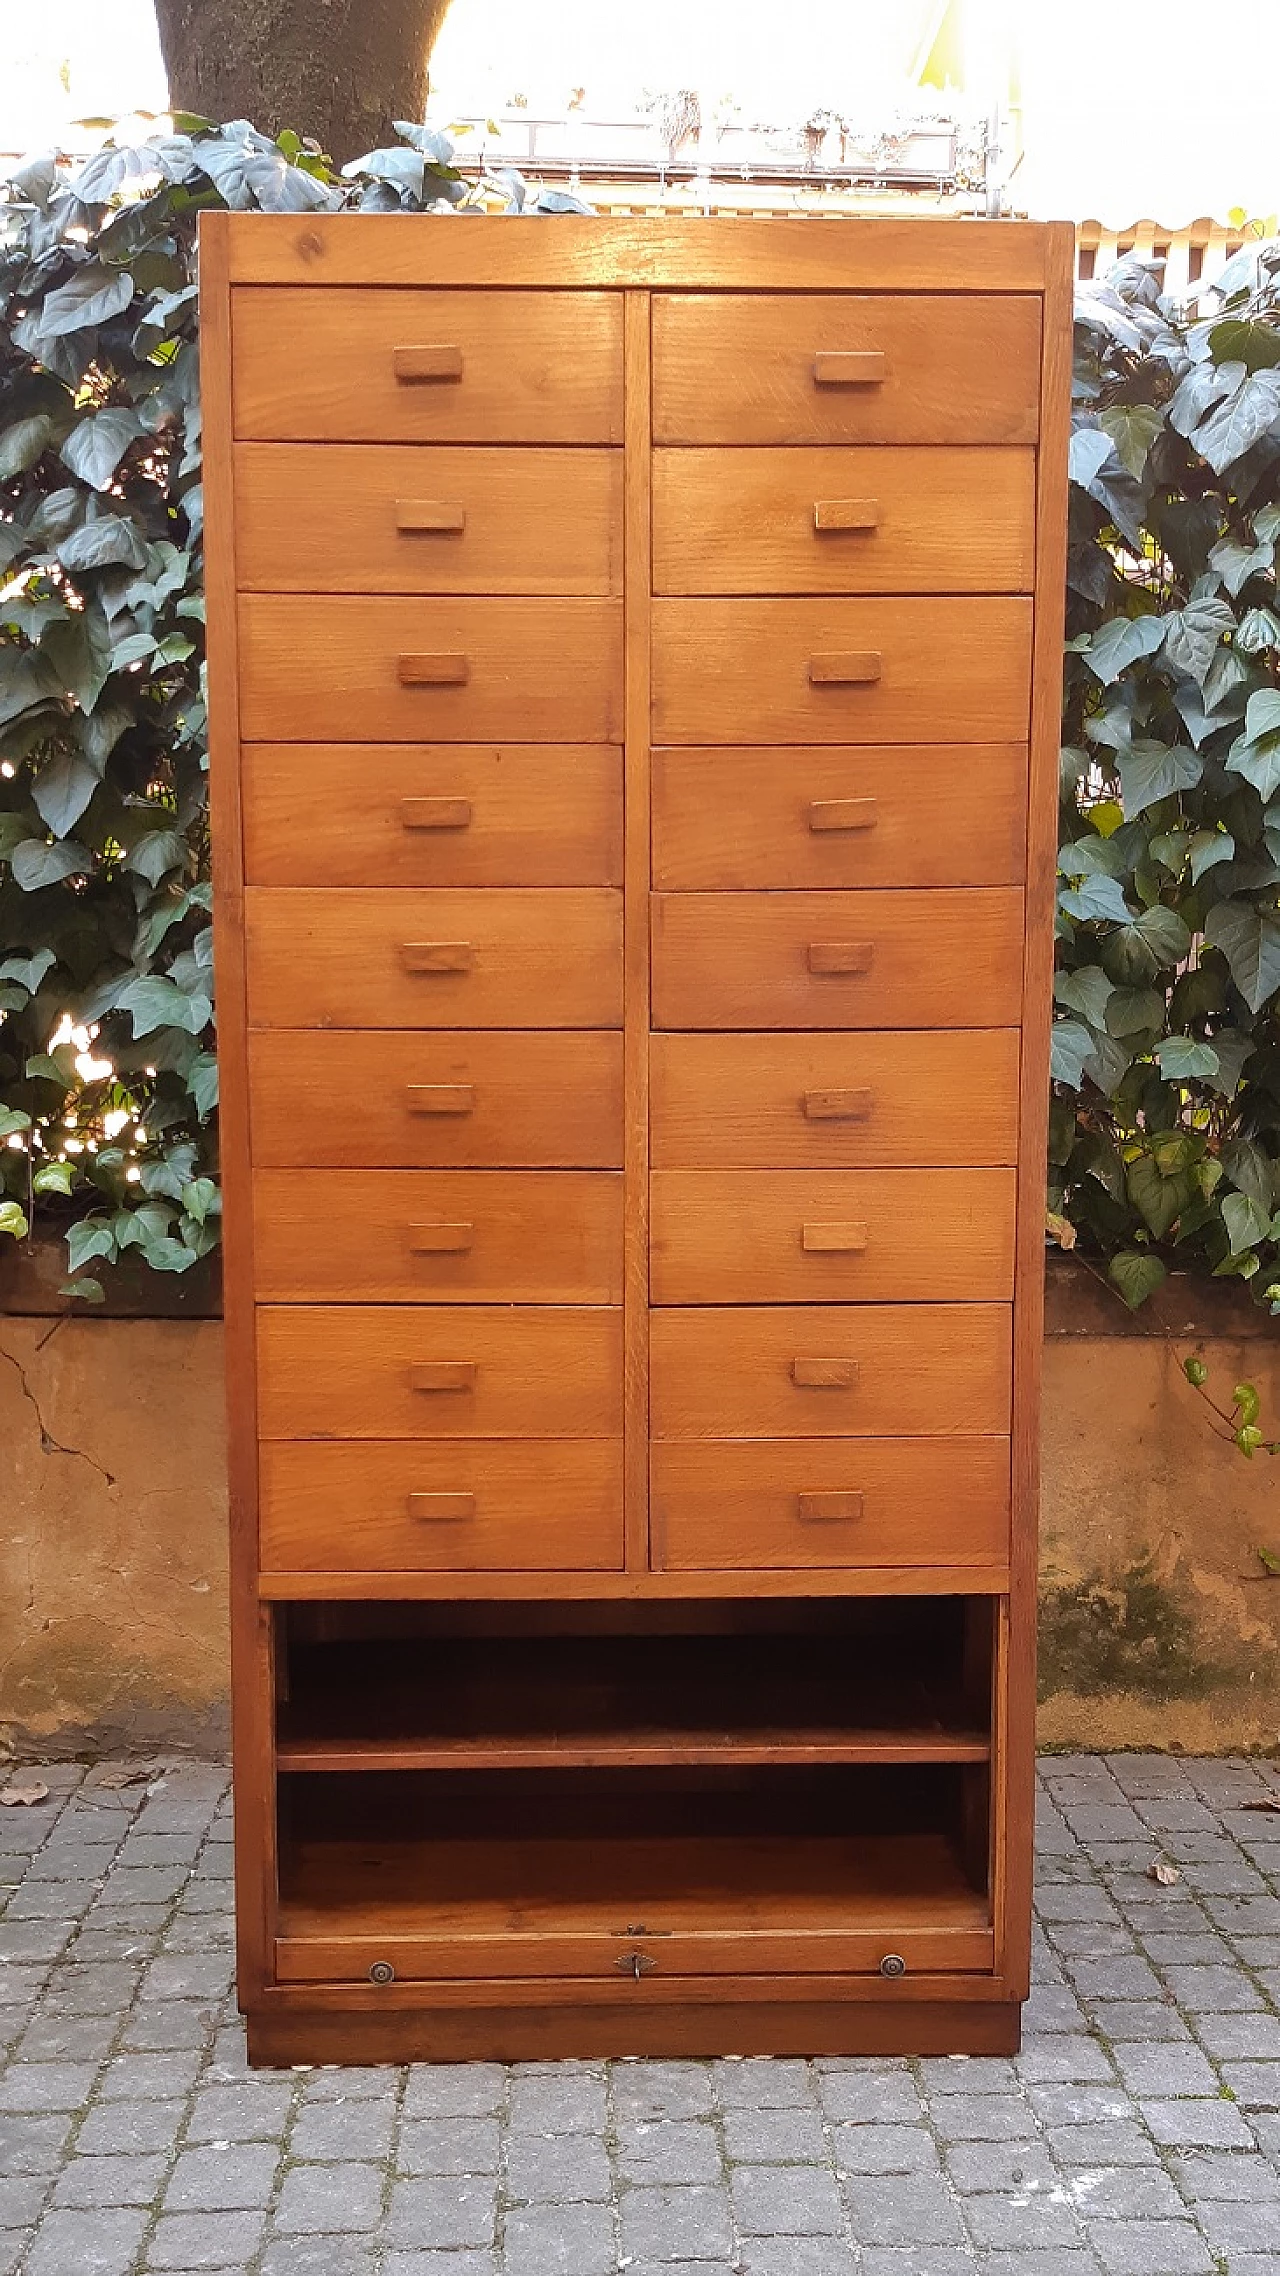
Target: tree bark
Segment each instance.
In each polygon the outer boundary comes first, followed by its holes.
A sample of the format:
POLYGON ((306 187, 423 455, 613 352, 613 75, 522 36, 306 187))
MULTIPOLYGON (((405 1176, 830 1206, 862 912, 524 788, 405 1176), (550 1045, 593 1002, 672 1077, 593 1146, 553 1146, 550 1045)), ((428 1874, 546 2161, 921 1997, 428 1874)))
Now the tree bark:
POLYGON ((287 127, 316 140, 339 164, 393 139, 393 119, 421 120, 427 95, 429 56, 450 0, 156 0, 156 12, 172 107, 220 121, 242 117, 273 136, 287 127))

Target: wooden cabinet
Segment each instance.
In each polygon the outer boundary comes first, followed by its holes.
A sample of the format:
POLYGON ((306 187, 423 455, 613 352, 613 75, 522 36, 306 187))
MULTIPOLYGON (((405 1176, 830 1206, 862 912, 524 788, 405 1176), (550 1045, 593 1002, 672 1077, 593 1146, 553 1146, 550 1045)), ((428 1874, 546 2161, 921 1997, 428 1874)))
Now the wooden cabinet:
POLYGON ((213 215, 201 227, 216 940, 223 1083, 240 1991, 255 2062, 626 2054, 1004 2051, 1015 2046, 1028 1969, 1037 1413, 1071 258, 1065 227, 858 221, 395 220, 213 215))

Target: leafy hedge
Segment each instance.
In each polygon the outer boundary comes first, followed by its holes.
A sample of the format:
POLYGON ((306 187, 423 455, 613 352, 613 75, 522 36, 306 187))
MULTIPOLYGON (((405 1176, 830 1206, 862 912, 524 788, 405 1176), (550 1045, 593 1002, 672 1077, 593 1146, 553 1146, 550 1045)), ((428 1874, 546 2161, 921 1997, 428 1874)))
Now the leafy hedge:
MULTIPOLYGON (((517 175, 466 186, 447 141, 419 127, 336 175, 314 145, 184 118, 138 147, 108 146, 75 173, 50 157, 27 162, 0 193, 0 1233, 23 1235, 37 1212, 67 1221, 75 1293, 101 1293, 83 1267, 136 1246, 156 1270, 186 1271, 216 1243, 219 1205, 205 783, 200 455, 193 246, 200 209, 447 211, 478 204, 519 213, 578 207, 560 192, 530 199, 517 175)), ((1274 580, 1280 529, 1280 246, 1242 253, 1221 280, 1218 317, 1188 326, 1161 297, 1155 268, 1131 261, 1080 295, 1077 322, 1050 1203, 1056 1237, 1104 1259, 1127 1301, 1141 1302, 1174 1259, 1248 1279, 1280 1310, 1280 612, 1274 580)))
POLYGON ((1280 244, 1263 244, 1239 253, 1218 281, 1216 314, 1189 324, 1160 296, 1158 265, 1129 261, 1078 297, 1069 533, 1068 601, 1050 1198, 1058 1238, 1109 1258, 1110 1277, 1132 1305, 1158 1287, 1171 1261, 1245 1279, 1280 1312, 1280 659, 1275 550, 1280 539, 1280 244))
POLYGON ((220 128, 179 116, 172 132, 130 147, 109 145, 74 172, 51 156, 26 161, 0 190, 0 1232, 23 1237, 37 1212, 66 1220, 75 1295, 98 1297, 102 1286, 79 1268, 136 1247, 155 1270, 184 1272, 217 1243, 219 1207, 205 740, 201 455, 197 369, 195 230, 201 209, 443 211, 476 206, 513 212, 586 210, 563 192, 530 197, 514 173, 467 186, 445 138, 406 124, 402 145, 372 153, 335 175, 320 151, 287 132, 275 144, 241 121, 220 128))

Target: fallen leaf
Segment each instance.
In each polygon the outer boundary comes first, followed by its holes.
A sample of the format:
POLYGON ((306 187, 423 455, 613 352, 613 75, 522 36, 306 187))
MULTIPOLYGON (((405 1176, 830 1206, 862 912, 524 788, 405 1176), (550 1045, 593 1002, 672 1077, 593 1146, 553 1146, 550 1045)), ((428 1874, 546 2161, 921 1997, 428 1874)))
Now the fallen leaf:
POLYGON ((96 1788, 121 1789, 148 1782, 156 1773, 156 1764, 122 1765, 112 1766, 101 1770, 94 1775, 91 1782, 96 1788))
POLYGON ((1179 1883, 1182 1877, 1180 1869, 1169 1861, 1159 1858, 1146 1869, 1146 1876, 1162 1886, 1170 1887, 1179 1883))
POLYGON ((29 1806, 37 1804, 48 1798, 49 1790, 46 1784, 35 1778, 27 1778, 13 1781, 0 1790, 0 1804, 7 1806, 29 1806))
POLYGON ((1266 1797, 1246 1802, 1243 1806, 1245 1810, 1263 1813, 1280 1815, 1280 1797, 1270 1795, 1266 1797))

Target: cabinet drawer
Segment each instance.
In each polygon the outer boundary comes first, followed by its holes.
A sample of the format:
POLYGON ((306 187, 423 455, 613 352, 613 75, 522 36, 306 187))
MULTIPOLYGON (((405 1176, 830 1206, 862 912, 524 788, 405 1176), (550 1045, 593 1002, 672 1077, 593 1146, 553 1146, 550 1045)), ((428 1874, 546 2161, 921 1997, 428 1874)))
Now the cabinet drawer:
POLYGON ((656 1167, 749 1166, 789 1168, 1002 1165, 1017 1160, 1019 1035, 1016 1029, 844 1034, 657 1034, 651 1038, 651 1158, 656 1167))
POLYGON ((261 1554, 264 1571, 368 1571, 617 1570, 623 1565, 621 1445, 614 1440, 464 1442, 445 1444, 264 1442, 260 1451, 261 1554))
POLYGON ((248 590, 363 593, 607 594, 620 588, 622 454, 604 451, 240 443, 235 450, 237 583, 248 590))
POLYGON ((969 891, 658 895, 653 904, 653 1017, 655 1027, 902 1028, 1016 1024, 1021 1014, 1023 895, 1017 887, 969 891))
POLYGON ((242 779, 246 879, 251 885, 448 886, 620 885, 622 880, 622 768, 620 751, 609 746, 523 747, 296 744, 245 745, 242 779))
POLYGON ((653 602, 653 740, 671 744, 827 743, 1024 740, 1028 732, 1032 607, 1028 597, 956 598, 666 599, 653 602))
POLYGON ((1030 450, 796 448, 659 450, 653 461, 653 590, 663 594, 992 593, 1031 591, 1034 577, 1035 457, 1030 450))
POLYGON ((245 895, 249 1025, 260 1027, 439 1028, 620 1026, 622 1010, 622 896, 613 890, 340 890, 249 888, 245 895))
POLYGON ((651 1316, 651 1431, 656 1440, 1007 1435, 1010 1427, 1012 1311, 1008 1305, 971 1304, 658 1309, 651 1316))
MULTIPOLYGON (((1038 434, 1040 307, 1037 295, 863 294, 655 295, 653 306, 654 436, 659 443, 743 444, 762 443, 1030 444, 1038 434)), ((276 372, 276 383, 283 393, 287 375, 276 372)))
POLYGON ((379 1307, 334 1306, 260 1307, 257 1316, 259 1430, 266 1439, 605 1438, 621 1436, 621 1313, 607 1310, 430 1305, 379 1307))
POLYGON ((605 292, 340 288, 240 287, 232 295, 234 425, 238 437, 383 442, 618 442, 622 433, 622 297, 605 292))
POLYGON ((278 1030, 252 1032, 249 1039, 252 1148, 255 1162, 262 1166, 405 1167, 421 1166, 618 1167, 622 1161, 622 1041, 620 1033, 496 1031, 433 1037, 398 1030, 329 1032, 278 1030))
POLYGON ((622 1177, 607 1172, 415 1171, 333 1171, 263 1169, 254 1174, 255 1289, 260 1302, 302 1303, 347 1302, 616 1304, 621 1301, 622 1177))
POLYGON ((241 733, 249 740, 468 741, 515 738, 531 741, 617 742, 621 731, 621 603, 602 599, 413 598, 256 594, 240 596, 241 733))
POLYGON ((767 1441, 654 1446, 651 1456, 651 1520, 660 1570, 875 1567, 1005 1567, 1009 1556, 1010 1458, 1007 1439, 976 1438, 767 1441))
POLYGON ((1008 1302, 1012 1294, 1016 1175, 1012 1168, 974 1169, 811 1171, 658 1170, 651 1176, 651 1295, 656 1305, 927 1301, 1008 1302))
POLYGON ((656 750, 653 755, 653 883, 668 890, 1009 884, 1020 882, 1025 872, 1027 751, 1023 744, 924 747, 688 749, 656 750))

